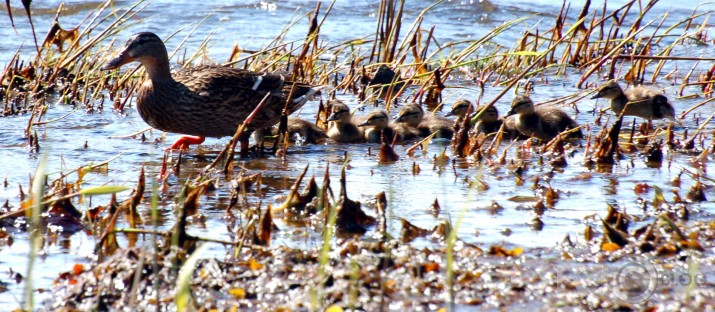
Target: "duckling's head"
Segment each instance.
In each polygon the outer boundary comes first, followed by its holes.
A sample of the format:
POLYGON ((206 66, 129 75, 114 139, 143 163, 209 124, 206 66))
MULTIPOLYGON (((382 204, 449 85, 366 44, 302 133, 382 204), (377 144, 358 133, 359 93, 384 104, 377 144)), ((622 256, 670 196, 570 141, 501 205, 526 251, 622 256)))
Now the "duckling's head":
POLYGON ((533 102, 528 96, 519 95, 514 98, 511 104, 511 109, 506 116, 517 114, 532 114, 535 110, 533 102))
POLYGON ((424 116, 424 112, 421 106, 414 104, 410 104, 401 109, 401 110, 394 120, 397 122, 404 123, 411 127, 417 127, 422 120, 424 116))
POLYGON ((467 112, 472 105, 470 101, 465 99, 461 99, 452 104, 450 112, 449 112, 444 116, 456 116, 461 119, 462 118, 468 113, 467 112))
POLYGON ((376 129, 383 129, 387 127, 389 121, 387 113, 381 110, 377 110, 372 112, 368 115, 366 120, 358 125, 359 127, 370 126, 374 127, 376 129))
POLYGON ((623 91, 616 80, 609 80, 600 86, 596 94, 591 99, 603 98, 610 99, 614 99, 624 94, 623 91))
POLYGON ((668 118, 677 121, 675 117, 675 114, 673 106, 666 102, 658 102, 657 105, 656 109, 660 116, 659 117, 657 113, 655 117, 664 118, 668 118))
POLYGON ((151 76, 152 65, 161 64, 165 63, 168 71, 168 54, 165 46, 163 42, 156 34, 149 32, 140 32, 129 38, 123 48, 116 57, 103 66, 103 70, 110 70, 116 69, 129 62, 137 61, 144 64, 151 76))
MULTIPOLYGON (((480 116, 479 120, 486 122, 492 123, 497 121, 499 116, 498 111, 496 107, 492 105, 492 106, 487 107, 483 114, 480 116)), ((476 112, 478 112, 484 107, 479 107, 476 112)))
POLYGON ((336 122, 341 123, 349 123, 351 119, 351 115, 349 107, 345 104, 341 102, 336 101, 331 104, 330 109, 331 113, 327 120, 336 122))

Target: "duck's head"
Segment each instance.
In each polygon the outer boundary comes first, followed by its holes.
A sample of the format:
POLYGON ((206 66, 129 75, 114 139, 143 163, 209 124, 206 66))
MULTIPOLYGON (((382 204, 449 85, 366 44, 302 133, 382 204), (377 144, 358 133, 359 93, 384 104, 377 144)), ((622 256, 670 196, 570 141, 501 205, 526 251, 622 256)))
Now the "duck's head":
POLYGON ((411 127, 417 127, 420 123, 424 116, 424 112, 420 105, 415 104, 411 104, 404 107, 395 118, 396 122, 404 123, 411 127))
POLYGON ((452 104, 450 112, 447 113, 446 116, 456 116, 459 118, 463 118, 467 113, 467 112, 472 104, 469 100, 463 99, 461 99, 452 104))
POLYGON ((395 78, 396 74, 391 68, 384 64, 379 66, 379 67, 373 76, 368 85, 379 85, 388 84, 392 83, 395 78))
POLYGON ((612 99, 616 98, 624 94, 620 86, 616 80, 609 80, 600 86, 596 94, 591 98, 594 99, 601 98, 612 99))
POLYGON ((125 64, 135 61, 142 63, 147 68, 154 64, 161 62, 166 62, 168 66, 168 54, 165 46, 163 42, 156 34, 149 32, 140 32, 129 38, 124 46, 117 56, 104 65, 102 69, 107 70, 113 70, 118 68, 125 64))
POLYGON ((531 113, 535 110, 533 102, 528 96, 519 95, 514 98, 511 104, 511 110, 507 114, 507 116, 518 114, 527 114, 531 113))
POLYGON ((387 113, 378 109, 377 111, 372 112, 368 115, 366 120, 358 125, 358 126, 362 127, 367 126, 372 126, 376 129, 383 129, 387 127, 389 121, 387 113))
POLYGON ((675 114, 673 106, 666 102, 660 102, 662 103, 657 103, 657 107, 655 108, 657 111, 656 116, 662 118, 666 118, 679 122, 675 117, 675 114))
MULTIPOLYGON (((480 116, 479 120, 483 121, 484 122, 496 122, 498 119, 499 115, 498 111, 496 107, 492 105, 492 106, 487 107, 483 114, 480 116)), ((481 107, 477 109, 477 113, 478 112, 483 108, 481 107)))
POLYGON ((351 116, 350 110, 348 106, 343 103, 338 101, 334 101, 331 105, 330 109, 331 113, 327 120, 330 121, 338 122, 342 123, 346 123, 350 122, 351 116))

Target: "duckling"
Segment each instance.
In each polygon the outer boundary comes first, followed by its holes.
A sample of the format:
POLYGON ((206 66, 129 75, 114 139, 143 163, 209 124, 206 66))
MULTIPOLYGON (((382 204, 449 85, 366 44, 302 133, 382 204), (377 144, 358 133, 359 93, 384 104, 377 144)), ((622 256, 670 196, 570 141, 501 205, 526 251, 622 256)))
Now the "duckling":
POLYGON ((284 76, 275 74, 255 72, 236 68, 219 66, 198 66, 182 69, 172 74, 170 70, 168 54, 164 43, 156 34, 149 32, 140 32, 129 38, 124 47, 115 58, 104 65, 103 70, 113 70, 133 61, 138 61, 144 66, 148 79, 138 88, 136 101, 138 113, 147 124, 159 130, 197 136, 179 139, 171 149, 186 148, 190 144, 199 144, 207 137, 231 136, 267 94, 267 100, 239 139, 241 143, 241 155, 246 156, 248 148, 248 140, 252 130, 272 126, 279 121, 286 103, 288 111, 294 112, 305 104, 318 89, 306 84, 286 81, 284 76))
POLYGON ((437 131, 436 138, 452 138, 453 134, 453 128, 454 122, 447 118, 430 114, 425 114, 421 106, 416 104, 410 104, 403 107, 396 118, 396 122, 403 124, 409 127, 418 129, 421 136, 428 136, 437 131))
MULTIPOLYGON (((509 139, 514 138, 524 139, 529 138, 522 135, 516 128, 516 121, 515 116, 500 117, 497 109, 495 106, 491 106, 480 118, 476 125, 477 132, 483 132, 486 134, 497 132, 504 123, 504 130, 505 138, 509 139)), ((451 111, 445 116, 457 116, 456 122, 461 124, 469 108, 472 104, 469 100, 462 99, 455 102, 451 107, 451 111)), ((483 107, 478 107, 473 115, 480 111, 483 107)))
MULTIPOLYGON (((517 130, 524 135, 529 136, 534 136, 542 140, 547 141, 552 139, 560 133, 566 130, 579 127, 575 121, 563 111, 557 108, 535 107, 532 100, 526 96, 519 95, 511 102, 511 109, 508 115, 518 114, 515 120, 515 125, 517 130)), ((580 129, 569 134, 569 138, 582 138, 583 135, 580 129)))
POLYGON ((592 97, 592 99, 605 98, 610 100, 610 106, 614 113, 618 115, 625 109, 624 116, 635 116, 650 120, 656 119, 668 118, 675 119, 675 114, 673 106, 669 103, 667 97, 657 91, 641 86, 631 88, 624 93, 620 86, 616 80, 609 80, 599 88, 597 94, 592 97))
MULTIPOLYGON (((328 138, 325 131, 313 123, 297 117, 289 117, 287 121, 287 131, 289 139, 294 142, 300 142, 303 144, 316 144, 328 138)), ((266 136, 276 136, 278 133, 279 125, 272 126, 274 127, 260 129, 254 132, 254 138, 256 142, 260 142, 264 140, 266 136)))
MULTIPOLYGON (((482 132, 486 134, 497 132, 501 127, 503 123, 503 119, 499 118, 498 111, 496 107, 493 105, 486 108, 485 112, 481 115, 476 125, 477 132, 482 132)), ((478 113, 484 107, 480 107, 477 110, 478 113)))
POLYGON ((327 134, 330 139, 340 143, 359 143, 364 141, 364 134, 360 127, 356 126, 352 119, 349 107, 340 101, 335 100, 333 101, 329 101, 330 109, 331 113, 327 120, 330 122, 329 128, 327 134))
POLYGON ((407 125, 390 125, 388 116, 386 112, 379 110, 377 110, 370 113, 365 121, 359 124, 358 127, 371 126, 371 128, 366 130, 364 133, 365 140, 369 143, 382 143, 381 136, 384 132, 387 142, 392 142, 393 138, 397 135, 396 139, 397 143, 401 143, 407 140, 415 139, 419 134, 417 130, 406 126, 407 125))
MULTIPOLYGON (((472 104, 469 100, 464 99, 460 99, 453 103, 449 112, 444 116, 446 117, 453 116, 457 116, 456 122, 461 123, 466 115, 470 107, 474 108, 472 104)), ((473 114, 475 112, 473 108, 472 110, 473 114)))
POLYGON ((300 118, 294 117, 289 117, 287 121, 287 131, 290 139, 294 139, 297 141, 301 141, 305 144, 315 144, 320 142, 328 138, 324 130, 319 127, 315 124, 306 120, 300 118))

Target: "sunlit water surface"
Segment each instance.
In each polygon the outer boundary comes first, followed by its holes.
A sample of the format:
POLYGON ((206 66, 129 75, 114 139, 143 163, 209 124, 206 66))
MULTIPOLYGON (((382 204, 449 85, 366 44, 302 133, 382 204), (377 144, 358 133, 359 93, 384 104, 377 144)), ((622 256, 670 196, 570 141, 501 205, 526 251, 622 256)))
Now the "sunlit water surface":
MULTIPOLYGON (((402 158, 395 164, 381 166, 367 150, 377 151, 377 145, 362 144, 352 145, 329 144, 292 147, 285 161, 269 157, 247 160, 245 166, 252 173, 263 171, 266 195, 263 204, 278 205, 292 183, 306 165, 310 164, 308 176, 315 175, 320 185, 326 165, 330 164, 332 187, 338 193, 339 171, 347 151, 350 158, 347 182, 349 197, 362 202, 365 209, 374 215, 374 194, 385 191, 388 201, 389 233, 399 236, 401 217, 421 227, 432 228, 443 219, 462 220, 458 231, 460 239, 485 248, 494 244, 529 247, 553 247, 568 234, 580 238, 587 216, 604 214, 609 203, 635 214, 641 213, 639 199, 652 199, 653 191, 640 195, 633 192, 637 182, 662 187, 668 200, 672 199, 670 182, 684 168, 690 168, 691 155, 669 154, 661 168, 648 168, 642 159, 623 161, 608 174, 591 171, 583 165, 583 142, 568 159, 569 166, 553 175, 551 165, 537 165, 539 155, 533 154, 525 160, 529 165, 524 185, 517 185, 511 172, 503 166, 476 165, 473 161, 459 160, 440 166, 434 164, 433 157, 444 149, 451 158, 447 142, 434 141, 426 152, 417 151, 414 157, 405 156, 406 145, 395 147, 402 158), (536 176, 561 192, 554 207, 543 212, 544 228, 537 232, 529 225, 537 216, 529 204, 508 200, 516 196, 535 196, 532 186, 536 176), (490 186, 485 190, 468 186, 478 179, 490 186), (436 198, 441 208, 437 219, 431 207, 436 198), (493 201, 505 208, 497 211, 487 209, 493 201), (421 167, 420 174, 412 175, 413 162, 421 167)), ((91 115, 58 103, 49 109, 43 120, 50 120, 72 113, 59 121, 35 128, 40 136, 41 153, 30 153, 24 133, 29 115, 0 118, 0 178, 7 179, 9 187, 0 189, 0 201, 19 208, 19 184, 27 194, 29 181, 43 154, 52 177, 88 164, 97 163, 119 156, 109 164, 108 172, 89 173, 85 178, 85 187, 105 185, 135 186, 140 168, 145 167, 149 182, 157 176, 166 143, 155 143, 163 134, 155 130, 149 133, 147 142, 126 138, 114 138, 139 131, 148 127, 132 107, 122 115, 109 110, 91 115)), ((121 41, 138 31, 153 31, 163 38, 185 25, 194 25, 205 19, 185 46, 190 53, 207 36, 212 37, 209 55, 217 62, 226 59, 235 43, 247 49, 257 49, 269 42, 289 21, 313 11, 317 1, 156 1, 151 3, 117 39, 121 41)), ((506 21, 529 15, 528 21, 497 37, 495 41, 510 47, 524 32, 532 27, 547 30, 561 6, 550 1, 445 1, 428 13, 423 23, 425 27, 436 25, 435 34, 441 43, 477 38, 506 21)), ((33 287, 48 289, 59 272, 70 270, 73 264, 90 262, 97 236, 80 231, 72 234, 59 232, 46 241, 35 265, 33 287)), ((333 44, 367 36, 374 32, 377 1, 338 1, 321 29, 321 40, 333 44)), ((26 233, 12 230, 14 244, 0 247, 0 279, 11 290, 0 294, 0 306, 19 306, 25 284, 16 284, 9 272, 27 273, 29 242, 26 233)), ((194 235, 230 240, 230 224, 223 218, 230 191, 225 187, 202 197, 201 211, 206 217, 204 222, 193 222, 188 230, 194 235)), ((26 18, 19 7, 13 7, 17 33, 11 28, 5 12, 0 13, 0 63, 4 67, 18 48, 26 55, 34 55, 34 45, 26 18)), ((208 139, 185 157, 180 178, 172 177, 169 182, 174 189, 209 163, 227 139, 208 139)), ((319 243, 318 234, 309 229, 286 225, 277 217, 278 230, 272 237, 272 244, 314 249, 319 243)), ((575 93, 580 72, 563 77, 549 77, 549 84, 538 83, 532 96, 537 101, 575 93)), ((102 3, 81 1, 67 1, 60 23, 71 28, 102 3)), ((665 28, 691 14, 693 5, 682 1, 661 1, 650 18, 669 12, 665 28)), ((60 1, 37 1, 32 4, 38 35, 43 37, 60 1)), ((475 100, 479 91, 473 82, 451 79, 444 93, 444 101, 449 104, 461 96, 475 100)), ((584 100, 578 103, 579 113, 568 109, 580 124, 591 123, 593 133, 601 129, 594 122, 593 110, 605 107, 604 101, 584 100)), ((162 231, 173 226, 173 197, 161 198, 162 231)), ((674 55, 700 56, 712 54, 712 47, 680 46, 674 55)), ((429 1, 407 1, 405 20, 409 25, 429 1)), ((306 34, 308 22, 304 19, 288 32, 288 39, 300 39, 306 34)), ((695 215, 695 219, 710 218, 714 208, 712 201, 689 206, 704 211, 695 215)), ((106 204, 108 197, 94 197, 76 205, 81 210, 106 204)), ((317 109, 317 101, 310 101, 299 115, 311 121, 317 109)), ((678 113, 703 99, 672 100, 678 113)), ((224 257, 227 249, 215 243, 206 256, 224 257)), ((687 118, 676 130, 681 136, 685 127, 696 129, 695 118, 687 118)), ((489 100, 502 90, 497 87, 487 87, 484 98, 489 100)), ((145 219, 149 220, 148 193, 140 210, 145 219)), ((507 112, 510 95, 496 105, 502 113, 507 112)), ((693 184, 693 180, 684 175, 681 196, 693 184)), ((353 108, 358 104, 352 95, 338 95, 353 108)), ((577 14, 583 2, 577 0, 571 4, 571 17, 577 14)), ((677 63, 682 78, 692 63, 677 63)), ((714 107, 710 104, 695 112, 708 116, 714 107)), ((171 51, 183 36, 179 36, 166 44, 171 51)), ((621 5, 626 1, 608 1, 610 10, 621 5)), ((436 241, 418 240, 415 245, 435 245, 436 241)), ((177 138, 176 134, 165 134, 167 143, 177 138)), ((677 88, 669 88, 666 93, 673 98, 677 88)), ((511 160, 517 156, 513 147, 508 154, 511 160)), ((130 2, 117 1, 115 7, 123 7, 130 2)), ((712 190, 706 190, 707 198, 715 198, 712 190)), ((78 177, 74 173, 66 179, 74 182, 78 177)), ((129 191, 119 194, 120 199, 129 197, 129 191)), ((702 64, 696 68, 707 69, 713 64, 702 64)), ((705 171, 713 172, 711 161, 705 171)), ((665 72, 677 66, 671 62, 665 72)), ((329 4, 322 3, 322 13, 329 4)))

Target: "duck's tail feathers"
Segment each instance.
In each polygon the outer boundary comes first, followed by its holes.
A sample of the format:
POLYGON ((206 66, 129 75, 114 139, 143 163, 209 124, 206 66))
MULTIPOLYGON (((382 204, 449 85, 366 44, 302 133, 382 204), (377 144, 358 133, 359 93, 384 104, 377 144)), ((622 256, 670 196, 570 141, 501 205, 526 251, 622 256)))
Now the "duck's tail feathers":
POLYGON ((318 87, 310 87, 308 91, 302 95, 298 97, 293 99, 293 103, 297 106, 301 106, 305 104, 311 97, 324 88, 324 86, 320 86, 318 87))

